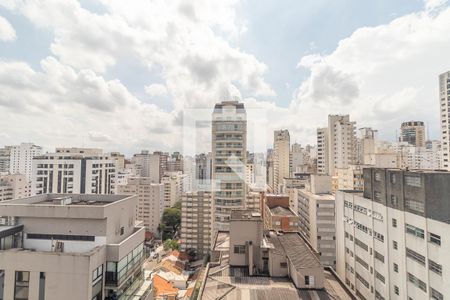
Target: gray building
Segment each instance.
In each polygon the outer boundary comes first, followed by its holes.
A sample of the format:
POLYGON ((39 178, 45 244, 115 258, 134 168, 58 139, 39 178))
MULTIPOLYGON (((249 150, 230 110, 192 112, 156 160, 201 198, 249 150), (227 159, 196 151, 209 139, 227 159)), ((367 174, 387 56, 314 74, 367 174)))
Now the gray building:
POLYGON ((128 291, 135 281, 142 279, 142 266, 144 257, 143 248, 145 228, 136 225, 135 208, 137 201, 137 196, 108 195, 51 194, 0 202, 1 214, 8 225, 0 227, 1 244, 0 259, 1 280, 0 299, 68 300, 91 299, 97 300, 108 299, 116 299, 128 291))
POLYGON ((448 258, 450 247, 450 173, 434 171, 411 171, 396 169, 374 169, 364 169, 364 191, 337 191, 336 196, 336 224, 337 272, 350 288, 362 299, 436 299, 441 300, 450 295, 450 264, 448 258))

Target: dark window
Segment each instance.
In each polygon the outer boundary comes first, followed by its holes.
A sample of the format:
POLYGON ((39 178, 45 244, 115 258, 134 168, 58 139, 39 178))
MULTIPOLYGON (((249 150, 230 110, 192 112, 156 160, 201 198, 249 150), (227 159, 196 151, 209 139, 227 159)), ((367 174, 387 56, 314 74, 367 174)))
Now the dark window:
POLYGON ((27 236, 28 239, 34 239, 51 240, 51 239, 56 240, 60 240, 85 241, 95 241, 95 236, 72 235, 54 234, 38 234, 28 233, 27 236))
POLYGON ((16 271, 15 274, 15 283, 14 296, 14 300, 28 300, 29 294, 29 275, 30 273, 26 271, 16 271))

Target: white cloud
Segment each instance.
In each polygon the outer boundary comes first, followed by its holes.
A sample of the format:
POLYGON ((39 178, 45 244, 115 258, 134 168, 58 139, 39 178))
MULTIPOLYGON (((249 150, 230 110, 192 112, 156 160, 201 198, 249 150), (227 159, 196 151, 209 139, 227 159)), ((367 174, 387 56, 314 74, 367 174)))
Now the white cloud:
POLYGON ((4 17, 0 16, 0 41, 8 42, 13 41, 16 39, 16 33, 13 27, 4 17))
POLYGON ((425 7, 428 12, 429 10, 429 12, 442 7, 449 1, 447 0, 424 0, 425 4, 425 7))
POLYGON ((145 87, 145 92, 151 96, 152 97, 158 97, 167 96, 168 92, 166 86, 162 84, 151 84, 145 87))
MULTIPOLYGON (((327 55, 313 54, 302 58, 298 66, 309 70, 312 74, 297 89, 295 98, 290 107, 298 116, 298 122, 312 133, 315 127, 326 125, 326 115, 330 113, 349 113, 352 119, 358 121, 358 127, 373 126, 380 130, 381 138, 393 138, 402 121, 414 119, 421 120, 429 123, 434 138, 439 138, 439 120, 438 75, 450 69, 450 61, 447 54, 450 53, 450 8, 446 7, 432 14, 426 11, 400 17, 385 25, 361 28, 357 30, 349 37, 340 41, 335 51, 327 55)), ((312 142, 314 137, 304 136, 312 142)))

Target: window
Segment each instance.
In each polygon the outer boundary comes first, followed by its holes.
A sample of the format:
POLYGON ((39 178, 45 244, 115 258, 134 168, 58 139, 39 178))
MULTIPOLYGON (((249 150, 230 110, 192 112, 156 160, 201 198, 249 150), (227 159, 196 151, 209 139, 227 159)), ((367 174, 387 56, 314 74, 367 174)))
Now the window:
POLYGON ((417 262, 422 265, 425 266, 425 257, 422 255, 408 248, 406 248, 406 256, 417 262))
POLYGON ((101 265, 93 271, 92 280, 94 286, 96 283, 102 279, 103 273, 103 264, 101 265))
POLYGON ((4 300, 3 290, 4 292, 4 282, 5 274, 4 270, 0 270, 0 287, 3 287, 0 290, 0 299, 4 300))
POLYGON ((437 235, 438 234, 429 233, 429 242, 439 246, 441 245, 441 236, 437 235))
POLYGON ((409 224, 406 224, 405 227, 405 229, 407 233, 418 237, 422 239, 424 239, 424 230, 421 229, 416 227, 409 224))
POLYGON ((29 272, 25 271, 16 271, 15 274, 15 283, 14 296, 14 300, 28 300, 29 294, 29 272))
POLYGON ((431 293, 431 299, 438 300, 442 300, 444 299, 443 294, 442 294, 436 290, 430 287, 431 293))
POLYGON ((234 248, 234 253, 237 254, 245 254, 245 245, 235 245, 234 248))
POLYGON ((397 226, 397 220, 394 218, 392 218, 392 226, 396 228, 397 226))
POLYGON ((355 272, 356 276, 356 280, 357 279, 367 288, 369 288, 369 284, 359 273, 355 272))
POLYGON ((407 210, 408 211, 419 214, 420 215, 424 215, 425 209, 424 203, 420 201, 411 199, 405 199, 405 207, 407 210))
POLYGON ((381 180, 381 173, 379 172, 375 172, 375 181, 380 182, 381 180))
POLYGON ((385 277, 376 271, 375 272, 375 277, 379 280, 384 284, 385 282, 385 277))
POLYGON ((427 287, 426 283, 421 280, 413 275, 414 274, 408 273, 408 281, 415 285, 415 286, 419 288, 425 292, 427 292, 427 287))
POLYGON ((374 238, 382 242, 384 242, 384 235, 383 235, 379 233, 374 231, 373 234, 374 238))
POLYGON ((359 257, 359 256, 356 255, 356 261, 360 264, 365 268, 368 270, 369 270, 369 266, 367 262, 359 257))
POLYGON ((394 290, 396 295, 399 295, 399 287, 398 286, 394 286, 394 290))
POLYGON ((281 262, 280 264, 280 268, 287 268, 287 262, 281 262))
POLYGON ((421 187, 421 178, 418 176, 414 176, 408 175, 410 176, 405 176, 405 181, 406 185, 414 187, 421 187))
POLYGON ((439 264, 429 259, 428 261, 429 269, 430 270, 439 275, 442 276, 442 265, 439 264))
POLYGON ((393 249, 397 250, 398 248, 398 243, 395 241, 393 241, 393 249))
POLYGON ((39 281, 39 300, 45 300, 45 274, 44 272, 40 272, 39 281))
POLYGON ((381 193, 377 191, 375 191, 374 194, 374 201, 380 202, 381 200, 381 193))
POLYGON ((392 174, 391 172, 390 177, 390 182, 393 184, 397 183, 396 182, 396 174, 392 174))
POLYGON ((305 284, 307 286, 313 286, 314 284, 314 276, 304 276, 305 284))
POLYGON ((375 252, 374 258, 375 256, 375 258, 383 263, 384 263, 384 256, 380 253, 376 251, 375 252))
POLYGON ((398 200, 397 196, 393 195, 391 195, 391 203, 392 207, 397 208, 398 206, 398 200))
POLYGON ((394 272, 398 273, 399 271, 399 269, 398 264, 394 263, 393 262, 393 266, 394 272))
POLYGON ((366 251, 368 251, 368 246, 364 243, 358 239, 356 237, 355 239, 355 244, 366 251))
POLYGON ((95 241, 95 236, 72 235, 54 234, 41 234, 27 233, 26 235, 28 239, 33 239, 52 240, 50 239, 57 240, 78 241, 95 241))

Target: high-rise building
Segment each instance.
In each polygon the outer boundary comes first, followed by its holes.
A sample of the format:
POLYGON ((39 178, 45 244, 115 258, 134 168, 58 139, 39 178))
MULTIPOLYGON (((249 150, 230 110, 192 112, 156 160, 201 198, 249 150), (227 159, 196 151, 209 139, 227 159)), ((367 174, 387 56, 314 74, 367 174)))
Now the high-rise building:
POLYGON ((267 151, 266 170, 266 184, 273 189, 274 183, 274 163, 273 159, 274 159, 273 151, 272 149, 268 149, 267 151))
POLYGON ((49 153, 34 157, 33 162, 32 194, 62 193, 85 194, 112 194, 115 190, 115 179, 116 171, 115 162, 117 161, 106 154, 100 149, 76 148, 57 148, 55 153, 49 153))
POLYGON ((295 143, 291 146, 290 161, 290 177, 294 177, 296 173, 316 173, 317 171, 315 156, 315 147, 308 145, 304 147, 297 143, 295 143))
POLYGON ((278 130, 274 132, 274 148, 273 155, 274 173, 274 177, 273 188, 275 193, 279 193, 279 185, 283 183, 283 178, 287 178, 290 177, 290 136, 288 130, 278 130))
POLYGON ((9 146, 5 146, 4 148, 0 148, 0 174, 5 174, 9 173, 10 169, 10 153, 11 147, 9 146))
POLYGON ((201 259, 204 255, 208 254, 211 248, 212 236, 213 215, 212 202, 212 197, 210 192, 202 191, 192 192, 183 193, 181 203, 181 212, 182 216, 181 229, 181 250, 186 251, 191 249, 195 250, 197 258, 201 259))
POLYGON ((65 299, 69 300, 92 299, 120 299, 131 294, 143 276, 145 227, 135 226, 135 208, 138 198, 134 196, 108 195, 47 194, 4 202, 0 202, 0 210, 3 217, 9 220, 8 226, 0 226, 1 247, 0 256, 1 299, 37 299, 56 300, 65 299))
POLYGON ((161 178, 163 173, 161 173, 161 165, 160 161, 161 157, 159 154, 151 154, 146 150, 142 150, 140 154, 134 154, 131 161, 136 167, 136 172, 137 176, 144 177, 150 177, 153 183, 160 183, 161 178))
POLYGON ((401 125, 401 135, 399 141, 404 142, 406 142, 417 147, 425 147, 425 143, 426 139, 425 134, 425 126, 424 122, 420 121, 409 121, 407 122, 403 122, 401 125))
POLYGON ((31 183, 26 179, 25 175, 19 174, 12 174, 8 175, 0 175, 0 201, 10 200, 23 198, 31 196, 31 183))
POLYGON ((450 173, 431 171, 410 171, 396 169, 364 168, 364 192, 336 191, 336 251, 337 259, 336 270, 341 279, 362 299, 444 299, 450 292, 448 281, 450 274, 450 262, 447 254, 450 250, 450 244, 447 237, 450 233, 450 208, 448 199, 450 194, 450 173))
POLYGON ((357 164, 369 164, 371 161, 371 159, 376 152, 376 135, 377 131, 369 127, 359 128, 360 135, 357 141, 357 164))
POLYGON ((177 172, 166 172, 164 176, 162 177, 161 182, 164 187, 164 207, 169 208, 173 206, 181 200, 181 195, 183 191, 183 181, 184 175, 179 171, 177 172))
POLYGON ((35 145, 31 143, 22 143, 19 145, 11 146, 10 151, 10 174, 24 174, 28 181, 31 181, 32 177, 32 164, 33 158, 37 156, 42 154, 42 147, 35 145))
POLYGON ((311 175, 308 180, 304 189, 296 189, 298 202, 298 215, 300 219, 300 226, 299 230, 312 246, 316 250, 320 253, 320 260, 323 265, 335 267, 336 261, 335 228, 335 199, 331 192, 331 180, 330 176, 324 175, 311 175))
POLYGON ((147 177, 133 177, 129 178, 126 185, 121 185, 117 187, 117 194, 138 195, 138 203, 136 207, 136 218, 144 223, 146 230, 156 235, 158 232, 158 227, 161 221, 164 208, 164 184, 153 183, 151 179, 147 177))
POLYGON ((336 168, 346 168, 350 164, 355 164, 357 160, 357 143, 355 129, 355 122, 350 121, 349 115, 328 115, 328 127, 318 129, 318 160, 317 162, 319 174, 326 174, 334 176, 336 168))
POLYGON ((230 213, 232 209, 243 207, 246 198, 245 167, 247 160, 247 129, 246 112, 243 104, 236 101, 225 101, 215 105, 214 111, 212 117, 212 169, 214 209, 215 230, 228 230, 229 226, 230 213))
POLYGON ((183 156, 178 152, 173 152, 171 156, 168 157, 167 163, 167 167, 165 171, 171 172, 175 172, 179 171, 183 172, 183 166, 184 168, 183 160, 183 156))
POLYGON ((119 170, 123 170, 125 167, 125 155, 118 152, 111 152, 110 154, 111 158, 115 159, 116 161, 116 169, 119 170))
POLYGON ((443 169, 450 170, 450 115, 450 71, 444 73, 439 76, 439 86, 440 106, 441 112, 440 114, 441 126, 443 165, 443 169))

